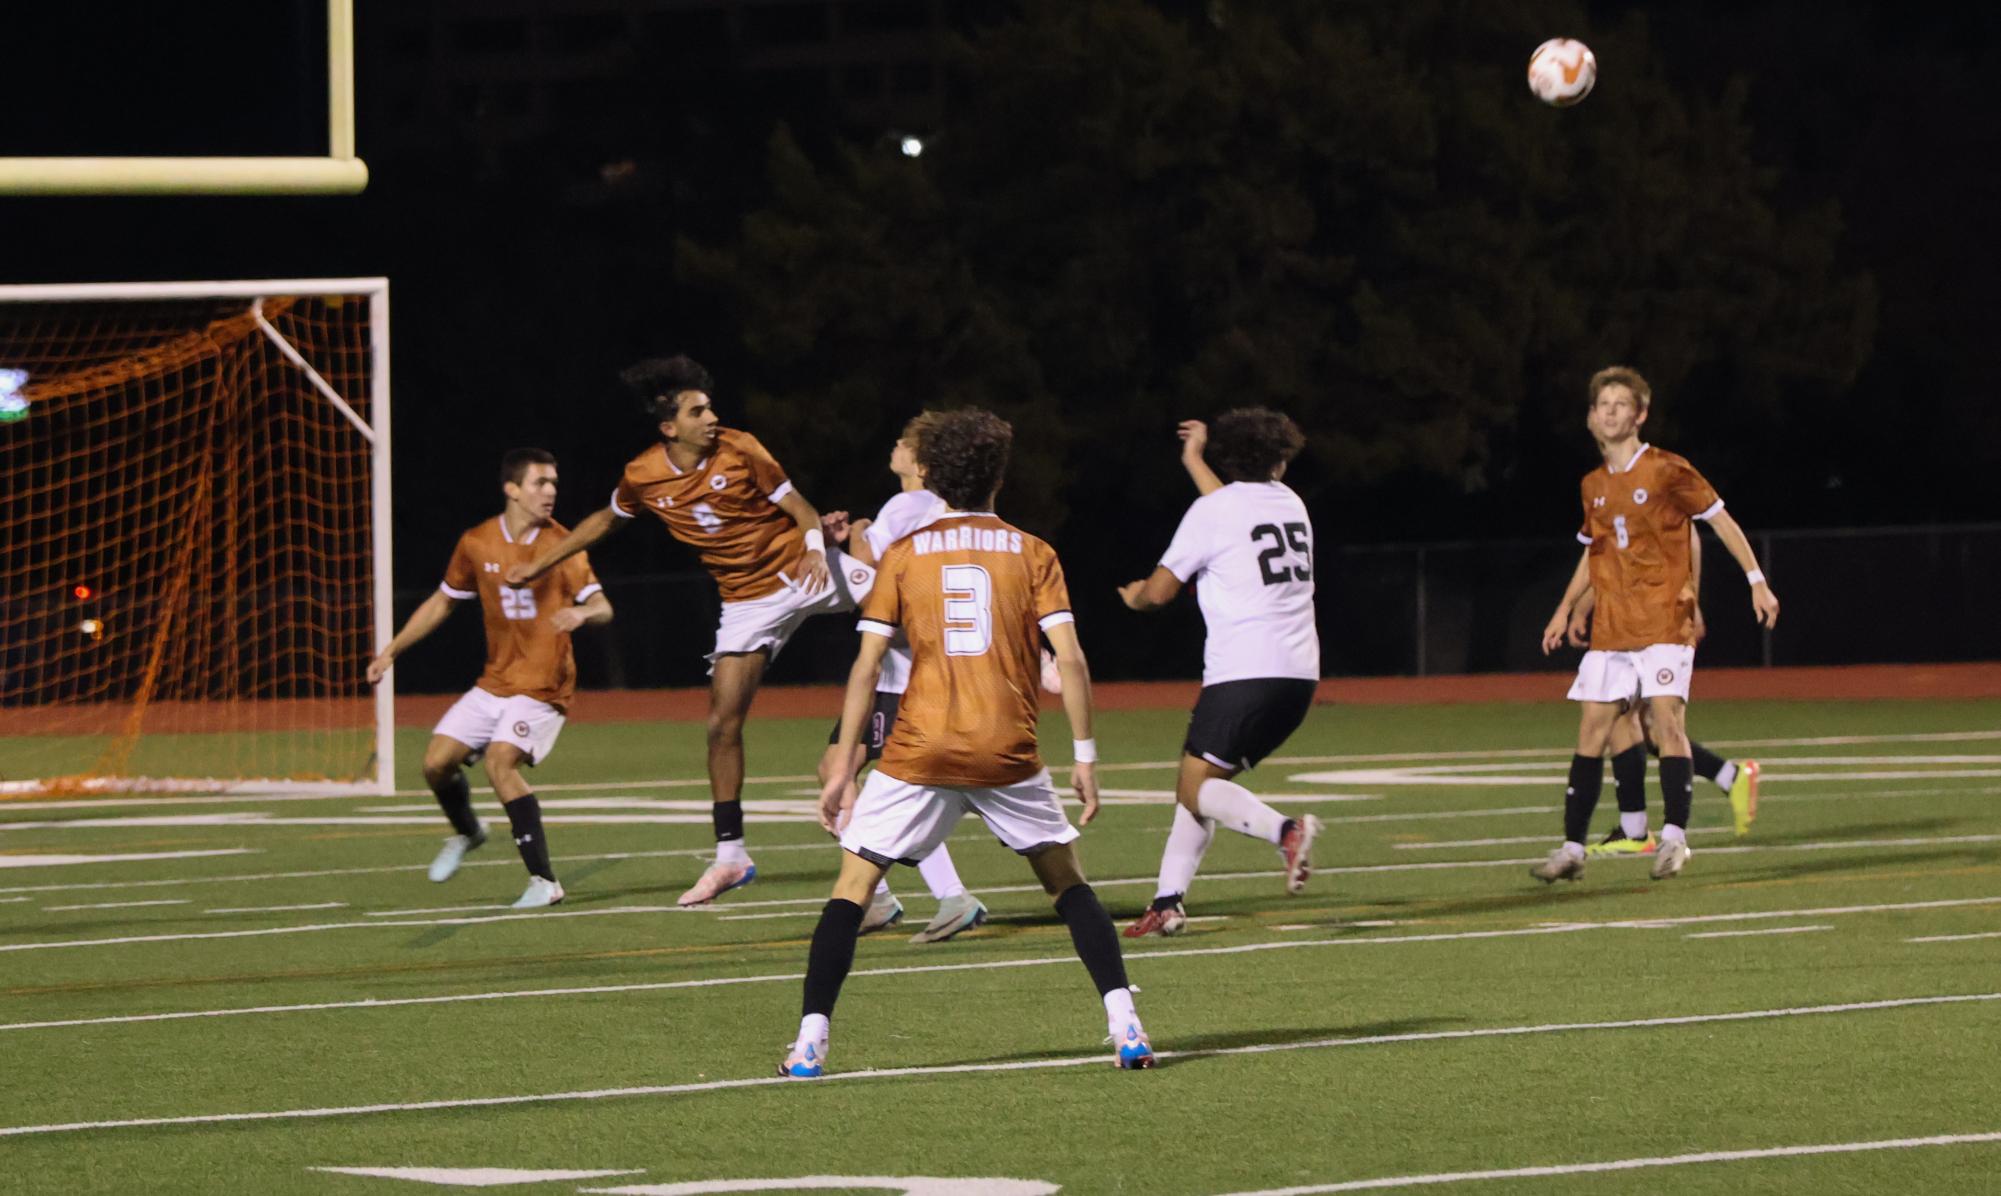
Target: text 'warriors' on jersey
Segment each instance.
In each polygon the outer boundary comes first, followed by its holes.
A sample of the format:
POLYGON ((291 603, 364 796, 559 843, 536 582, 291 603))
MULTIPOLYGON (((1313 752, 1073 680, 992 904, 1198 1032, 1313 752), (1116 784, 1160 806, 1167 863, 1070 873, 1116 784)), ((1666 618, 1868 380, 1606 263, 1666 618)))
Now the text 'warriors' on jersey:
POLYGON ((1616 472, 1604 465, 1585 476, 1581 485, 1584 520, 1577 538, 1588 547, 1590 580, 1595 594, 1591 648, 1603 651, 1632 651, 1656 644, 1693 644, 1696 597, 1691 582, 1689 520, 1708 520, 1725 507, 1712 486, 1683 457, 1643 444, 1624 468, 1616 472))
POLYGON ((723 602, 748 601, 774 593, 799 577, 804 535, 793 518, 776 505, 793 489, 780 466, 753 435, 734 429, 722 429, 715 450, 689 470, 679 470, 668 457, 665 444, 656 444, 629 462, 609 505, 616 516, 631 518, 643 509, 665 522, 672 536, 692 546, 717 583, 723 602))
POLYGON ((1302 500, 1282 482, 1232 482, 1193 502, 1159 563, 1184 583, 1194 581, 1206 628, 1203 686, 1229 681, 1274 678, 1319 680, 1320 654, 1314 607, 1316 559, 1312 524, 1302 500))
POLYGON ((455 549, 440 590, 458 601, 477 597, 481 603, 487 651, 485 668, 475 686, 499 697, 528 696, 564 710, 571 703, 576 686, 576 670, 570 633, 557 630, 549 621, 560 608, 589 599, 602 588, 593 574, 586 553, 577 553, 528 586, 514 587, 503 584, 505 572, 515 564, 529 565, 535 557, 534 543, 544 531, 558 539, 568 531, 556 522, 531 530, 518 540, 511 536, 502 517, 495 517, 464 532, 455 549))
POLYGON ((861 630, 893 638, 900 627, 909 638, 913 659, 911 679, 879 766, 883 772, 906 783, 957 788, 996 787, 1017 783, 1042 771, 1036 737, 1040 687, 1040 631, 1072 620, 1061 564, 1048 544, 987 514, 948 514, 894 544, 883 557, 876 583, 862 609, 861 630))

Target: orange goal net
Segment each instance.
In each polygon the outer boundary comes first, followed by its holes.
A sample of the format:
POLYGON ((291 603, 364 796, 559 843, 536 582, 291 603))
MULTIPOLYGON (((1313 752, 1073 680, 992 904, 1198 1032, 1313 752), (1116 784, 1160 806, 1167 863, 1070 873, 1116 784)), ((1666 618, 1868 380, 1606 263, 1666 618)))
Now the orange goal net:
POLYGON ((363 674, 372 648, 388 634, 387 286, 383 280, 302 280, 285 282, 0 287, 0 469, 7 512, 0 524, 0 796, 106 791, 277 789, 296 786, 386 791, 391 774, 389 685, 375 693, 363 674))

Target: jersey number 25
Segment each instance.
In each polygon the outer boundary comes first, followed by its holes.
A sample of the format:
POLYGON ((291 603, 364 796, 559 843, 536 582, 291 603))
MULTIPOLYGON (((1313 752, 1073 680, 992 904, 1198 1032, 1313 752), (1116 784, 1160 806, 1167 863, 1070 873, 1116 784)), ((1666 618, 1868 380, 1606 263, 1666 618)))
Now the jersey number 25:
POLYGON ((1261 524, 1252 529, 1251 538, 1255 544, 1269 540, 1271 545, 1259 552, 1258 559, 1263 582, 1267 586, 1295 581, 1306 582, 1312 579, 1312 552, 1308 525, 1302 522, 1288 522, 1281 527, 1275 524, 1261 524), (1288 549, 1298 557, 1295 562, 1288 564, 1280 562, 1288 553, 1288 549))

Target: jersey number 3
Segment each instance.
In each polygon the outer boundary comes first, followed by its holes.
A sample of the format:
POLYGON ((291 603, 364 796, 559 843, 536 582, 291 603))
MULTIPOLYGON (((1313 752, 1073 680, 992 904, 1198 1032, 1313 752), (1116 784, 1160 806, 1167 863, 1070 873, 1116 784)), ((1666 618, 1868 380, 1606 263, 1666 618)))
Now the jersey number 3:
POLYGON ((1308 525, 1302 522, 1290 522, 1284 525, 1264 524, 1252 528, 1251 538, 1255 544, 1269 539, 1271 545, 1259 552, 1258 559, 1263 582, 1266 586, 1282 584, 1293 581, 1306 582, 1312 579, 1311 563, 1312 554, 1308 525), (1286 556, 1288 549, 1297 555, 1297 562, 1290 564, 1280 563, 1280 559, 1286 556))
POLYGON ((952 565, 941 568, 941 583, 944 605, 944 645, 948 656, 976 656, 985 654, 992 644, 992 592, 990 575, 978 565, 952 565))

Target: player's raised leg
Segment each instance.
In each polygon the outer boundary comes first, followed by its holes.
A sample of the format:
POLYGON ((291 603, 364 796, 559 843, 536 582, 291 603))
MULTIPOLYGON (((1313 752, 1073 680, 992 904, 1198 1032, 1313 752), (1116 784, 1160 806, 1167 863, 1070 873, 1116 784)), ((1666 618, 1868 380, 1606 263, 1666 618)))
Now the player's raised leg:
POLYGON ((434 734, 426 749, 423 765, 424 778, 455 833, 447 839, 430 866, 428 876, 434 882, 444 882, 456 874, 466 854, 485 844, 486 832, 471 803, 470 786, 465 769, 474 752, 473 747, 446 734, 434 734))
POLYGON ((1761 766, 1755 758, 1737 761, 1724 758, 1691 738, 1689 743, 1695 776, 1707 779, 1725 792, 1731 804, 1735 834, 1746 835, 1757 816, 1761 766))
POLYGON ((745 844, 741 791, 745 771, 743 729, 769 657, 759 651, 717 655, 711 679, 707 750, 716 851, 715 860, 696 883, 678 899, 682 906, 706 904, 721 894, 755 881, 757 871, 745 844))

